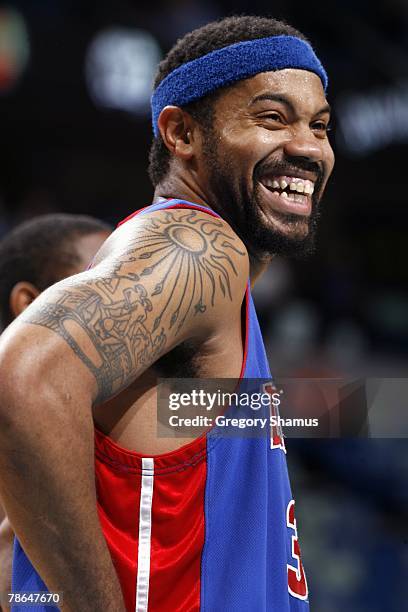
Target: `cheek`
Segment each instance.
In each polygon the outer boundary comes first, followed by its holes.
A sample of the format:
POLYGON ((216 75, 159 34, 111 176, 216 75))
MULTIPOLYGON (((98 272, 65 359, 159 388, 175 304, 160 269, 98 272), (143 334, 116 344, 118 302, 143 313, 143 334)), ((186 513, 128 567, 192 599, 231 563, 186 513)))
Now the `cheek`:
POLYGON ((228 160, 234 169, 242 176, 243 174, 252 178, 255 166, 269 155, 270 155, 272 146, 277 146, 271 137, 270 132, 257 128, 252 129, 240 130, 227 130, 223 131, 219 138, 219 144, 218 151, 220 160, 228 160))

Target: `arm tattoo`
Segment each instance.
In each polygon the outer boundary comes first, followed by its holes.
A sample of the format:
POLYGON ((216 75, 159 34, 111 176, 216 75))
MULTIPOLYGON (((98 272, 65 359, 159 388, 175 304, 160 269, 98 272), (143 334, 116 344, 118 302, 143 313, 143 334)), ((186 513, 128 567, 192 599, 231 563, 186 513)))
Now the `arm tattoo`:
POLYGON ((232 232, 226 229, 222 220, 212 218, 206 219, 191 210, 164 211, 162 216, 148 219, 129 241, 123 254, 95 277, 63 281, 63 287, 56 287, 53 297, 46 296, 20 317, 27 322, 43 326, 59 334, 94 375, 98 386, 97 403, 105 401, 130 384, 141 367, 151 365, 164 351, 170 335, 177 336, 188 318, 205 312, 210 305, 214 306, 218 297, 232 302, 231 275, 239 276, 233 259, 245 256, 245 252, 237 248, 240 244, 232 232), (75 338, 75 327, 85 333, 86 343, 80 346, 75 338))

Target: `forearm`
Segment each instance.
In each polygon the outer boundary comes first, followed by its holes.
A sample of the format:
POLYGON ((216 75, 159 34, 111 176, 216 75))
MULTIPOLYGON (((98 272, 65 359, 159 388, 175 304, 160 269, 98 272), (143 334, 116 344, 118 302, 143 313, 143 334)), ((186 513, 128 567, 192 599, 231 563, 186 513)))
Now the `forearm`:
MULTIPOLYGON (((97 514, 94 479, 93 430, 90 405, 83 405, 84 398, 64 391, 67 383, 60 379, 55 385, 42 385, 37 381, 37 396, 31 397, 35 382, 20 374, 20 380, 15 382, 20 391, 11 390, 8 384, 0 385, 2 397, 0 436, 0 491, 8 517, 27 555, 50 590, 63 592, 63 610, 68 612, 77 610, 123 612, 123 600, 118 581, 99 523, 97 514)), ((63 375, 74 378, 68 363, 63 375)))

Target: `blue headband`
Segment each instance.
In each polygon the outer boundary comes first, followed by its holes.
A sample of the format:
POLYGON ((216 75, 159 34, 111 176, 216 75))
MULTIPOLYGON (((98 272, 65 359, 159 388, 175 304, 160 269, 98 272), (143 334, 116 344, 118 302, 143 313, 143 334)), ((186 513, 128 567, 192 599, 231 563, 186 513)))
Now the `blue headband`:
POLYGON ((214 51, 180 66, 166 76, 153 93, 151 101, 153 130, 156 137, 158 133, 157 120, 164 107, 170 105, 183 106, 199 99, 221 87, 227 86, 260 73, 288 68, 301 69, 313 72, 319 76, 326 91, 328 80, 327 75, 321 63, 308 43, 296 37, 283 35, 258 39, 237 43, 214 51))

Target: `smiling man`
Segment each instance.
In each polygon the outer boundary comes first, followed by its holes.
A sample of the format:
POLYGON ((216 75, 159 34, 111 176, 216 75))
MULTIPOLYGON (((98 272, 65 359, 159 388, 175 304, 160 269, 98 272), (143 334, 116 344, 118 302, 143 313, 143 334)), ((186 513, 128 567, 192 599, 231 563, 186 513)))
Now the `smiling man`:
POLYGON ((215 610, 288 612, 308 610, 308 589, 300 554, 294 508, 287 472, 284 441, 277 435, 252 438, 220 436, 213 430, 198 438, 158 438, 156 434, 157 377, 271 379, 248 281, 253 284, 275 254, 296 255, 311 252, 321 198, 335 160, 327 136, 329 110, 325 95, 328 77, 310 45, 299 32, 282 22, 258 17, 232 17, 196 30, 179 41, 160 65, 152 100, 154 140, 150 156, 150 175, 155 186, 154 203, 129 217, 105 243, 91 269, 44 292, 1 338, 0 491, 17 534, 13 588, 23 591, 64 591, 63 610, 112 611, 215 610))

